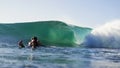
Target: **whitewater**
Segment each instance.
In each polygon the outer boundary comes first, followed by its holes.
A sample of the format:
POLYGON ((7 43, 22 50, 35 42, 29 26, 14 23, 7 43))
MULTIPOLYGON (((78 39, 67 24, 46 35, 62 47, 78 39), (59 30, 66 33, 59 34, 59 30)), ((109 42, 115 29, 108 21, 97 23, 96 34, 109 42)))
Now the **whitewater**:
POLYGON ((93 30, 91 32, 87 37, 86 35, 86 38, 84 42, 85 45, 87 45, 87 47, 92 47, 97 48, 95 47, 100 48, 115 48, 119 49, 120 47, 120 41, 119 43, 120 39, 120 27, 119 29, 120 25, 120 21, 118 20, 114 20, 116 21, 109 22, 104 25, 100 27, 96 28, 93 30))
POLYGON ((70 25, 60 21, 46 21, 28 22, 24 22, 8 24, 0 24, 0 68, 120 68, 120 49, 119 51, 120 45, 120 41, 119 43, 120 37, 120 21, 118 20, 114 21, 113 21, 101 26, 94 29, 86 27, 79 27, 74 25, 70 25), (36 35, 41 42, 41 43, 47 47, 40 47, 34 50, 31 50, 31 48, 28 48, 27 45, 28 41, 30 41, 30 38, 36 35), (21 49, 18 48, 18 42, 19 40, 23 40, 23 42, 26 47, 21 49))

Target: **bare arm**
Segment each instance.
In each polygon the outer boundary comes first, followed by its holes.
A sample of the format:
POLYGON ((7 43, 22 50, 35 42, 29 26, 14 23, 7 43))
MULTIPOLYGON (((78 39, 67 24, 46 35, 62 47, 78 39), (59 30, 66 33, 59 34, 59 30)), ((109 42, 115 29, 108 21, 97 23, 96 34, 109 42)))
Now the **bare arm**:
POLYGON ((33 44, 30 42, 29 41, 28 46, 31 46, 33 44))

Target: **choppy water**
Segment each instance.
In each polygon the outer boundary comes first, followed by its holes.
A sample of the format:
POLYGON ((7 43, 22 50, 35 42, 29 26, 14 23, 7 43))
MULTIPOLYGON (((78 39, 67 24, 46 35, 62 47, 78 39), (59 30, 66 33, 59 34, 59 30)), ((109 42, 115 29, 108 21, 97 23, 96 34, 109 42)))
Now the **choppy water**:
POLYGON ((103 49, 91 48, 93 49, 87 48, 65 47, 42 47, 37 49, 33 51, 29 48, 26 48, 20 49, 17 47, 0 47, 0 68, 120 68, 120 50, 116 49, 103 49))

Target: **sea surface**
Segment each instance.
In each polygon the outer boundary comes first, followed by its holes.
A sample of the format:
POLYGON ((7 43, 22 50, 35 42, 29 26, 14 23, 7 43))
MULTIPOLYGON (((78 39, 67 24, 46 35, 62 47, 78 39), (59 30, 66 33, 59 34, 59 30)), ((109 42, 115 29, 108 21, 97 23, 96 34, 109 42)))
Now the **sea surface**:
POLYGON ((120 68, 120 50, 118 49, 111 49, 95 48, 87 48, 71 47, 40 47, 34 50, 31 50, 31 48, 24 48, 20 49, 16 46, 17 47, 6 47, 2 46, 1 48, 0 46, 0 68, 120 68))
POLYGON ((113 24, 108 24, 101 26, 103 27, 93 28, 95 29, 84 27, 80 27, 72 25, 69 25, 63 22, 59 21, 39 21, 35 22, 24 22, 9 24, 0 24, 0 68, 120 68, 120 25, 119 23, 113 24), (40 47, 34 50, 28 47, 20 49, 18 47, 18 41, 22 40, 26 47, 27 45, 27 44, 33 36, 37 36, 38 40, 42 43, 41 44, 47 46, 45 47, 40 47))

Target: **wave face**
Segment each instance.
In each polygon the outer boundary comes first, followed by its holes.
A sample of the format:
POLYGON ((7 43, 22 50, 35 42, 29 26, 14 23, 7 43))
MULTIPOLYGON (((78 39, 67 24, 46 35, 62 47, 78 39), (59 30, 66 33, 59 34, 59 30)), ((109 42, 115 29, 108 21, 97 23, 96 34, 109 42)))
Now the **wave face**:
POLYGON ((97 48, 95 47, 100 48, 120 48, 120 20, 115 20, 117 21, 113 21, 106 24, 102 26, 91 31, 91 32, 86 38, 84 42, 85 47, 88 47, 97 48))
POLYGON ((19 40, 23 40, 26 43, 31 40, 29 39, 33 36, 37 36, 39 40, 40 40, 42 44, 46 45, 67 46, 74 46, 81 43, 87 34, 90 33, 91 29, 89 28, 84 28, 75 26, 71 26, 59 21, 42 21, 40 22, 26 22, 22 23, 8 24, 0 24, 0 39, 1 37, 0 42, 4 43, 2 42, 5 42, 11 44, 11 43, 16 44, 19 40))

